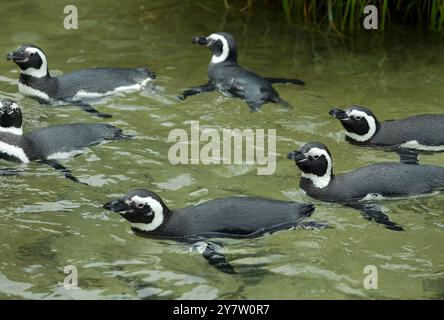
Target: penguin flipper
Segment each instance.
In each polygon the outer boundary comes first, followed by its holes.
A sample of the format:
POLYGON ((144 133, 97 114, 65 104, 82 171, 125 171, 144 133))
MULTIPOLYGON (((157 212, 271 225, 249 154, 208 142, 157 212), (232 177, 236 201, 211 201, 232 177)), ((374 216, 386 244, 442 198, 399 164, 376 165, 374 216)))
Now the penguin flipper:
POLYGON ((192 87, 182 92, 182 94, 178 96, 180 100, 184 100, 188 97, 202 93, 214 91, 216 88, 211 82, 207 82, 209 83, 203 85, 192 87))
POLYGON ((252 112, 256 112, 261 110, 260 109, 262 105, 262 103, 255 102, 251 101, 246 101, 247 104, 252 112))
POLYGON ((354 203, 352 204, 347 204, 348 206, 361 211, 362 216, 369 221, 374 221, 375 223, 384 225, 388 229, 394 231, 404 231, 404 228, 395 222, 391 221, 388 215, 384 213, 381 207, 375 204, 354 203))
POLYGON ((267 77, 269 78, 264 78, 271 84, 291 84, 303 86, 305 85, 305 82, 301 80, 295 79, 291 79, 279 78, 267 77))
POLYGON ((50 160, 41 160, 40 162, 49 166, 50 166, 56 170, 64 175, 64 177, 74 182, 82 184, 88 185, 88 184, 81 182, 73 175, 71 171, 58 162, 57 160, 52 159, 50 160))
POLYGON ((200 241, 193 244, 190 249, 190 253, 196 251, 200 253, 209 264, 217 269, 222 272, 229 274, 236 274, 234 268, 226 259, 225 255, 219 252, 221 248, 221 246, 214 243, 204 241, 200 241))
POLYGON ((85 102, 77 100, 70 99, 68 98, 63 98, 65 99, 61 99, 61 101, 77 106, 81 107, 83 110, 97 117, 102 118, 112 118, 112 115, 100 112, 94 108, 89 104, 85 102))

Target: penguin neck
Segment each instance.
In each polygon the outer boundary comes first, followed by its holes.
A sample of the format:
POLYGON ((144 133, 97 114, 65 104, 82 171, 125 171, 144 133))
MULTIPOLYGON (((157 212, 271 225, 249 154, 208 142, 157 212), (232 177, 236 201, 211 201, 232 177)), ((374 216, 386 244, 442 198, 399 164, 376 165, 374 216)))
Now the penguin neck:
POLYGON ((334 179, 333 168, 331 161, 328 161, 326 172, 321 176, 311 173, 305 173, 303 172, 301 176, 301 186, 303 185, 302 184, 307 187, 322 190, 328 187, 333 180, 334 179), (304 183, 302 183, 302 180, 304 180, 304 183))
POLYGON ((226 63, 237 64, 237 53, 236 48, 229 48, 228 43, 224 43, 223 46, 222 50, 218 52, 213 52, 213 54, 211 60, 210 65, 217 65, 222 63, 226 63))
POLYGON ((301 178, 301 188, 305 190, 303 191, 308 191, 305 189, 310 189, 325 190, 331 184, 334 179, 334 175, 333 174, 329 175, 326 175, 322 176, 322 177, 310 174, 303 174, 301 178))
POLYGON ((39 77, 26 73, 20 72, 19 82, 23 84, 28 85, 32 82, 36 80, 43 80, 45 81, 54 79, 50 76, 50 75, 47 69, 46 75, 39 77))
POLYGON ((316 184, 312 179, 302 176, 300 182, 300 187, 307 195, 312 197, 315 198, 322 198, 324 194, 328 193, 329 188, 335 179, 335 175, 331 175, 328 180, 328 182, 326 182, 320 187, 319 183, 316 184))
POLYGON ((23 134, 23 130, 21 126, 19 127, 4 127, 0 126, 0 132, 5 133, 14 134, 12 135, 22 136, 23 134))
POLYGON ((169 221, 172 214, 172 212, 166 207, 165 207, 161 217, 154 218, 152 222, 148 224, 144 223, 129 223, 131 224, 131 228, 135 233, 145 235, 156 235, 161 234, 164 227, 168 222, 169 221))

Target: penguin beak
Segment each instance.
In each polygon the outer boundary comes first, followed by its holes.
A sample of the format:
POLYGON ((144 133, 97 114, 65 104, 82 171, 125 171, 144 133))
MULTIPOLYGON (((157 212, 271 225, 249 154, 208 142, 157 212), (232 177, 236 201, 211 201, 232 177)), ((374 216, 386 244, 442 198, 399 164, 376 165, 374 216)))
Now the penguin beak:
POLYGON ((23 52, 18 51, 14 51, 7 54, 6 59, 15 62, 23 62, 26 58, 23 52))
POLYGON ((193 37, 192 42, 193 44, 197 44, 203 46, 207 46, 209 42, 208 43, 207 37, 201 36, 195 36, 197 37, 193 37))
POLYGON ((338 119, 339 120, 348 120, 349 118, 346 112, 346 111, 336 108, 332 108, 329 112, 330 115, 338 119))
POLYGON ((119 200, 114 200, 107 203, 103 206, 106 210, 112 211, 114 212, 121 213, 128 210, 129 208, 127 204, 121 199, 117 199, 119 200))
POLYGON ((306 160, 306 156, 300 151, 295 151, 288 153, 287 158, 296 162, 301 162, 306 160))

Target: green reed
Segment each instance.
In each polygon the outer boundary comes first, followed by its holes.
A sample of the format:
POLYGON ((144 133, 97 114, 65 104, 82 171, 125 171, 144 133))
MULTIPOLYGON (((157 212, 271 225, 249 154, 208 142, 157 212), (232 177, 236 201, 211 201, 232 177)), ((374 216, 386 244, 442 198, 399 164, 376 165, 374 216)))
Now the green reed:
POLYGON ((248 7, 252 8, 257 4, 264 2, 269 5, 274 5, 281 6, 286 19, 291 23, 303 23, 322 28, 330 28, 339 33, 351 32, 363 29, 364 9, 365 5, 375 5, 378 9, 379 29, 383 30, 390 25, 395 24, 418 26, 423 26, 436 31, 442 31, 444 24, 444 0, 261 0, 223 0, 226 6, 232 3, 245 1, 248 7))

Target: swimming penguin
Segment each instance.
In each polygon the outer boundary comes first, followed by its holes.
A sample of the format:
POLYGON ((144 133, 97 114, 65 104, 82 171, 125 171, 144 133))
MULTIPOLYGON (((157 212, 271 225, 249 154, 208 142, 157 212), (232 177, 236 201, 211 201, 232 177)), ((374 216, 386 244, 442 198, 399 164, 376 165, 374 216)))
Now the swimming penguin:
POLYGON ((109 95, 120 92, 139 90, 155 78, 155 74, 151 71, 145 68, 94 68, 84 69, 55 77, 50 76, 48 69, 48 64, 47 59, 43 51, 35 45, 23 45, 13 52, 10 52, 7 56, 7 60, 11 60, 19 66, 20 70, 20 74, 18 87, 21 94, 38 99, 41 102, 47 103, 51 101, 60 101, 76 105, 81 107, 86 111, 100 117, 108 118, 112 116, 106 114, 100 113, 87 103, 83 101, 88 98, 95 98, 109 95))
POLYGON ((444 151, 444 115, 425 114, 412 116, 404 119, 383 121, 382 124, 369 109, 353 105, 350 109, 343 110, 336 108, 331 109, 330 114, 339 120, 346 131, 346 140, 353 144, 362 146, 377 147, 396 151, 400 154, 402 162, 411 163, 418 163, 418 153, 427 153, 440 152, 444 151))
POLYGON ((298 151, 290 152, 287 157, 294 161, 302 172, 300 187, 311 197, 329 202, 338 202, 363 211, 364 217, 375 222, 384 224, 388 228, 394 230, 403 230, 400 226, 393 222, 374 204, 369 204, 362 200, 377 199, 383 197, 404 197, 428 193, 443 189, 444 185, 444 168, 430 165, 417 165, 401 163, 377 163, 348 172, 338 176, 333 175, 333 163, 331 155, 327 147, 321 143, 314 142, 303 145, 298 151))
POLYGON ((59 163, 56 159, 64 158, 68 155, 83 148, 105 140, 120 140, 129 138, 129 136, 123 134, 120 129, 108 124, 92 124, 80 123, 52 126, 27 133, 23 133, 22 124, 22 115, 20 107, 14 102, 10 100, 4 100, 0 102, 0 159, 17 162, 26 163, 33 161, 39 161, 49 165, 62 172, 68 178, 78 183, 77 178, 73 177, 70 172, 59 163))
MULTIPOLYGON (((313 213, 314 207, 310 204, 266 199, 254 197, 231 197, 214 200, 197 205, 172 211, 166 205, 156 193, 141 188, 130 192, 120 199, 114 200, 105 204, 104 208, 121 214, 130 224, 132 229, 137 234, 157 238, 175 239, 179 241, 192 242, 201 241, 210 238, 251 238, 260 236, 266 233, 270 233, 303 225, 303 221, 313 213)), ((213 263, 213 255, 208 253, 214 251, 214 247, 206 245, 202 251, 207 253, 206 259, 213 265, 226 272, 232 271, 232 266, 228 267, 226 263, 222 262, 220 254, 216 254, 217 262, 213 263)), ((323 228, 322 224, 312 226, 323 228)))
POLYGON ((193 38, 192 42, 209 48, 213 54, 208 70, 209 82, 205 85, 193 87, 183 92, 181 98, 185 99, 190 96, 205 92, 208 92, 216 90, 226 96, 244 99, 252 111, 258 111, 263 104, 271 102, 280 104, 285 107, 289 107, 289 104, 280 98, 277 92, 271 84, 278 83, 289 84, 304 85, 303 81, 294 79, 272 78, 264 78, 256 74, 241 67, 237 62, 237 49, 235 41, 231 34, 224 32, 211 34, 207 37, 200 36, 193 38))

